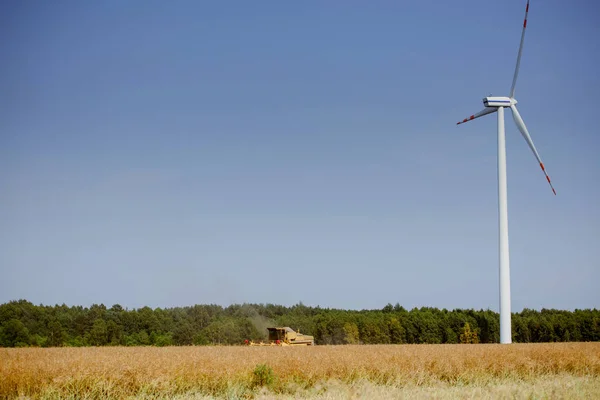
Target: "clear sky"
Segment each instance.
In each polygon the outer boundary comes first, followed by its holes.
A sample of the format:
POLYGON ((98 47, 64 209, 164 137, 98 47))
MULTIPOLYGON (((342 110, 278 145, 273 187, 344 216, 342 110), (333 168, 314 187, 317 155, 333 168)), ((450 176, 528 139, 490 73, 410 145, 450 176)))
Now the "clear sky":
MULTIPOLYGON (((482 109, 483 96, 509 94, 526 1, 220 1, 9 1, 0 6, 0 303, 21 298, 44 304, 171 307, 198 304, 267 303, 363 309, 398 303, 407 308, 423 306, 498 309, 496 114, 456 127, 456 122, 482 109)), ((510 250, 513 308, 600 308, 600 144, 597 97, 600 90, 600 3, 595 1, 532 0, 516 96, 520 111, 558 192, 554 197, 533 156, 506 111, 510 250)))

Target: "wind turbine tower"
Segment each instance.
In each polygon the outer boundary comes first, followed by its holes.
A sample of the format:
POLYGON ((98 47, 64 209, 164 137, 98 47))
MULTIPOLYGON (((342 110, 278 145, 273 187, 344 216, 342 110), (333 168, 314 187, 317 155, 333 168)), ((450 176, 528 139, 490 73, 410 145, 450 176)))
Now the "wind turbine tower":
POLYGON ((483 99, 485 108, 481 111, 456 124, 461 124, 489 114, 497 112, 498 156, 498 185, 499 229, 499 271, 500 315, 500 342, 504 344, 512 343, 511 328, 511 305, 509 251, 508 230, 507 198, 506 158, 504 108, 510 108, 515 122, 518 128, 537 160, 554 194, 556 194, 539 154, 536 149, 525 124, 516 107, 517 101, 514 97, 515 90, 521 59, 529 9, 529 0, 526 5, 525 16, 515 70, 509 97, 494 97, 490 96, 483 99))

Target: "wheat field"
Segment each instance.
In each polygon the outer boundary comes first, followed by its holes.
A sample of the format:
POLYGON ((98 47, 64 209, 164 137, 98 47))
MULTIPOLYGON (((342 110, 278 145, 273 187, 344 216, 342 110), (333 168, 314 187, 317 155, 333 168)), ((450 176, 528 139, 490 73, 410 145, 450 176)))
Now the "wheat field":
POLYGON ((341 398, 529 398, 600 398, 600 343, 504 344, 464 345, 361 345, 294 347, 197 346, 156 348, 152 347, 45 348, 0 348, 0 398, 136 398, 140 399, 161 398, 341 398))

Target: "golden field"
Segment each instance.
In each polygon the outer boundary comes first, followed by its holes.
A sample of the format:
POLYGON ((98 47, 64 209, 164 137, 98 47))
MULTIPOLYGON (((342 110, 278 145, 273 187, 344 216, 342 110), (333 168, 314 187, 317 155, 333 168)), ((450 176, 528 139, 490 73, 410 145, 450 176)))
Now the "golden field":
POLYGON ((544 344, 482 345, 355 345, 299 347, 247 347, 243 346, 175 347, 26 348, 19 349, 0 348, 0 398, 194 398, 199 399, 219 397, 230 398, 443 398, 600 398, 600 343, 548 343, 544 344))

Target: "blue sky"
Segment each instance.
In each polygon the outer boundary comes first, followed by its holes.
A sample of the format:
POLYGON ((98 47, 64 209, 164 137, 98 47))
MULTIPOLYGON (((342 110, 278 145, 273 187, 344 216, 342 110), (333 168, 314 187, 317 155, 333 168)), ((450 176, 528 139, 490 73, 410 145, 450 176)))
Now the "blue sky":
MULTIPOLYGON (((509 94, 526 2, 437 1, 175 2, 109 1, 3 2, 0 8, 0 236, 0 302, 24 298, 36 303, 167 307, 207 303, 227 304, 247 302, 364 309, 398 302, 407 308, 424 306, 498 309, 496 119, 495 114, 457 127, 454 123, 482 109, 483 96, 509 94)), ((559 194, 553 196, 534 158, 507 111, 508 203, 513 308, 597 308, 600 304, 600 169, 597 95, 600 90, 599 4, 592 1, 532 1, 516 96, 520 111, 559 194)))

